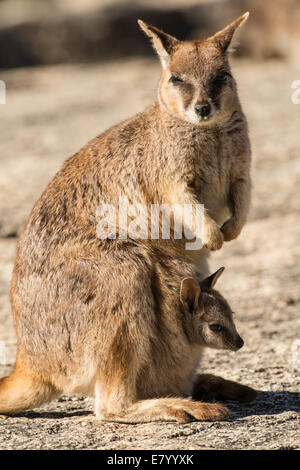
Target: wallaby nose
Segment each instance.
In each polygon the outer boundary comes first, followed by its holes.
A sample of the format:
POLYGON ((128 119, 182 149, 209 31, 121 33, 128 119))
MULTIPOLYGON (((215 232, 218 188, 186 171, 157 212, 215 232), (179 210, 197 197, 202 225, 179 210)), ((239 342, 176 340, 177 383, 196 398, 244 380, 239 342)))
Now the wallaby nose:
POLYGON ((236 345, 237 349, 241 349, 243 347, 244 343, 243 339, 238 335, 238 337, 236 341, 236 345))
POLYGON ((198 104, 195 106, 195 110, 198 115, 203 118, 207 117, 210 113, 211 109, 211 107, 209 103, 204 103, 206 104, 198 104))

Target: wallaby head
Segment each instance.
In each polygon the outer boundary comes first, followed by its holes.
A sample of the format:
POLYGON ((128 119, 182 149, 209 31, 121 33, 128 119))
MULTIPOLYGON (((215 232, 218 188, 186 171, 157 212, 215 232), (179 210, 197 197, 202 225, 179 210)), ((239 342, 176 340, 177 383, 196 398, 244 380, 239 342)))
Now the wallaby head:
POLYGON ((239 335, 234 324, 231 309, 229 305, 219 292, 213 289, 224 268, 220 268, 219 270, 199 283, 193 277, 182 279, 180 293, 180 299, 183 309, 184 317, 184 327, 190 341, 203 346, 218 349, 227 349, 235 351, 241 348, 244 343, 242 339, 239 335))
POLYGON ((159 102, 162 107, 181 118, 191 123, 205 125, 224 120, 231 115, 234 108, 236 95, 236 85, 231 73, 228 57, 229 47, 235 33, 248 17, 249 13, 246 13, 229 25, 206 40, 182 41, 140 20, 138 22, 140 26, 151 39, 154 47, 160 58, 162 65, 162 75, 159 88, 159 102))

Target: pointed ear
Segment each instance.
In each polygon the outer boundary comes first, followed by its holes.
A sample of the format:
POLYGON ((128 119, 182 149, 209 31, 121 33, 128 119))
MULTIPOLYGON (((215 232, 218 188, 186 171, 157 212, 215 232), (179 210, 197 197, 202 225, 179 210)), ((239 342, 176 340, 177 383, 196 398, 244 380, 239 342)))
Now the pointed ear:
POLYGON ((224 52, 227 50, 232 40, 235 33, 242 25, 247 19, 249 15, 249 12, 247 12, 241 16, 227 26, 222 30, 218 32, 213 36, 212 35, 211 39, 218 44, 223 51, 224 52))
POLYGON ((213 274, 206 278, 202 281, 200 283, 201 289, 205 290, 208 289, 212 289, 215 285, 217 281, 226 268, 222 267, 221 267, 213 274))
POLYGON ((138 23, 141 28, 147 35, 147 36, 151 38, 153 47, 157 52, 164 67, 168 65, 170 61, 170 57, 176 48, 176 46, 181 42, 174 37, 162 31, 154 26, 150 25, 139 19, 138 23))
POLYGON ((185 310, 191 313, 197 309, 198 305, 199 298, 201 290, 199 285, 197 281, 193 278, 184 278, 181 283, 180 294, 180 300, 185 310))

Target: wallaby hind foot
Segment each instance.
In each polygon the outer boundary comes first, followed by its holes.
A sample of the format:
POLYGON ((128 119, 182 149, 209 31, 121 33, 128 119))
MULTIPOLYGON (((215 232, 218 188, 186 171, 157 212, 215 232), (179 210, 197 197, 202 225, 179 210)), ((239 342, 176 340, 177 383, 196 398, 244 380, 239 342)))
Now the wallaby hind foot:
POLYGON ((257 396, 257 391, 249 387, 230 380, 226 380, 220 377, 209 374, 199 374, 195 380, 192 397, 196 400, 235 400, 241 402, 250 402, 255 400, 257 396))
POLYGON ((57 394, 51 385, 42 381, 36 376, 31 373, 18 369, 16 369, 8 376, 0 379, 0 414, 15 414, 25 410, 33 408, 38 406, 53 399, 57 394))
POLYGON ((160 398, 141 401, 134 404, 123 412, 113 413, 102 413, 97 415, 102 421, 108 421, 134 424, 135 423, 157 422, 157 421, 185 423, 193 421, 221 421, 227 419, 229 415, 229 410, 223 405, 216 403, 205 403, 195 402, 188 399, 178 398, 160 398))

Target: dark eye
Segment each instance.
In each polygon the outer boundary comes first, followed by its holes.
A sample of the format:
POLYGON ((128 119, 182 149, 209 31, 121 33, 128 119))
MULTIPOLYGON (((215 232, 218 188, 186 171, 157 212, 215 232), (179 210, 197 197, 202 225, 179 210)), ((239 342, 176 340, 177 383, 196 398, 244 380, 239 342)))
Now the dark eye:
POLYGON ((225 81, 228 77, 232 77, 232 76, 229 72, 225 71, 220 71, 217 76, 216 79, 218 81, 225 81))
POLYGON ((216 332, 220 332, 224 329, 223 328, 221 325, 217 324, 210 324, 209 327, 212 331, 216 332))
POLYGON ((171 75, 170 79, 169 77, 169 82, 173 83, 174 85, 178 84, 183 83, 183 80, 178 77, 174 75, 171 75))

